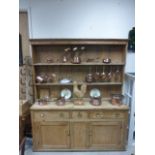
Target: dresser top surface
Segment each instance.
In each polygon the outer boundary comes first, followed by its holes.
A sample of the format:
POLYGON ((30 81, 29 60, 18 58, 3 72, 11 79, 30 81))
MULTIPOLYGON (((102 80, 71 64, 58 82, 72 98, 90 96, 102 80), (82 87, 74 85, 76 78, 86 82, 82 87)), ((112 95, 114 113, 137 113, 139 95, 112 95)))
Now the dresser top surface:
POLYGON ((98 106, 91 105, 89 102, 86 102, 82 105, 74 105, 74 104, 70 102, 66 102, 65 105, 57 105, 56 102, 49 102, 49 104, 45 105, 39 105, 37 102, 35 103, 31 106, 31 110, 96 110, 94 109, 98 110, 96 109, 100 110, 98 109, 113 110, 128 110, 128 106, 124 104, 120 105, 113 105, 108 101, 102 101, 102 104, 98 106))

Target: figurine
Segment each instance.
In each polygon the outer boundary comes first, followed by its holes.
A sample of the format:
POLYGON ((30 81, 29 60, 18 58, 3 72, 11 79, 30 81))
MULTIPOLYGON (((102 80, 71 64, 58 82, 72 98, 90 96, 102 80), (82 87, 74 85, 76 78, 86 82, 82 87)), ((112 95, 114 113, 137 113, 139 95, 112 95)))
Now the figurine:
POLYGON ((83 98, 85 94, 87 89, 87 86, 84 82, 81 86, 79 90, 78 85, 76 81, 74 81, 73 84, 73 91, 74 95, 79 99, 75 101, 77 102, 74 104, 79 104, 79 105, 83 104, 83 101, 81 100, 82 96, 83 98))

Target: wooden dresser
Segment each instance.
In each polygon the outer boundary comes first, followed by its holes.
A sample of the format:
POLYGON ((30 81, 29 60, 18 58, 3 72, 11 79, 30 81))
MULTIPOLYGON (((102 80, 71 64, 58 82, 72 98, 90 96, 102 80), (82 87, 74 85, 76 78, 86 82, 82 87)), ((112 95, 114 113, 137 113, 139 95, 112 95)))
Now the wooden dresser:
POLYGON ((128 112, 128 108, 126 105, 118 106, 120 107, 111 105, 108 101, 103 101, 102 105, 95 107, 86 102, 85 105, 79 106, 74 105, 68 102, 65 106, 58 106, 53 103, 52 102, 48 105, 41 106, 37 104, 35 104, 31 107, 31 111, 33 135, 33 150, 36 151, 59 150, 124 150, 126 146, 127 138, 127 132, 128 112))
POLYGON ((126 52, 128 40, 124 39, 30 39, 31 44, 33 65, 33 76, 34 96, 35 102, 31 109, 31 113, 33 136, 33 147, 34 151, 63 150, 125 150, 127 139, 128 107, 125 105, 112 105, 110 102, 111 94, 122 94, 122 90, 124 82, 124 72, 126 61, 126 52), (90 98, 92 99, 91 92, 97 89, 100 93, 101 105, 97 106, 91 105, 90 98), (61 93, 65 90, 72 92, 70 97, 62 107, 55 104, 60 99, 61 93), (87 89, 80 99, 84 104, 82 105, 76 105, 77 93, 77 89, 82 87, 83 84, 87 85, 87 89), (50 99, 49 100, 47 105, 41 106, 36 102, 46 98, 50 99), (66 78, 70 82, 66 83, 61 81, 66 81, 66 78))

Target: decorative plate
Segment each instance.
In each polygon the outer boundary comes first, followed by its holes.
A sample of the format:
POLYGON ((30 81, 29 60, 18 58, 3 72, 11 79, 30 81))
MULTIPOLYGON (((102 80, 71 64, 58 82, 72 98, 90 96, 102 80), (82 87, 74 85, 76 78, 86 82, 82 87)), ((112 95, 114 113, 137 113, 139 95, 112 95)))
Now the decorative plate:
POLYGON ((94 88, 94 90, 93 88, 90 92, 90 96, 93 98, 97 98, 101 96, 101 93, 99 89, 94 88))
POLYGON ((61 82, 59 83, 64 84, 71 83, 71 80, 69 79, 63 79, 59 81, 61 82))
POLYGON ((62 90, 61 93, 61 97, 64 97, 65 99, 66 100, 70 98, 71 98, 72 93, 71 92, 69 89, 66 88, 62 90))

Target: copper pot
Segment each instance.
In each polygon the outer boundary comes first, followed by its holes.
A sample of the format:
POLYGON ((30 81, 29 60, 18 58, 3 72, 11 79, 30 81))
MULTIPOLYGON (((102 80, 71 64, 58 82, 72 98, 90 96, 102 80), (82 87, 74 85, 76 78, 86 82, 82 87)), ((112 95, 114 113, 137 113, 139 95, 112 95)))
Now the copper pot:
POLYGON ((101 98, 99 97, 95 97, 91 98, 91 104, 95 106, 97 106, 101 105, 101 98))
POLYGON ((93 82, 93 74, 90 73, 86 75, 86 82, 93 82))
POLYGON ((48 76, 47 81, 47 82, 51 83, 49 82, 56 82, 56 74, 52 73, 52 74, 48 76))
POLYGON ((107 77, 105 70, 105 66, 103 66, 103 70, 101 74, 100 73, 100 78, 102 82, 105 82, 106 80, 106 75, 107 77))
POLYGON ((122 101, 124 97, 122 94, 111 94, 111 103, 114 105, 118 105, 122 104, 122 101))
POLYGON ((100 74, 97 70, 97 68, 96 66, 96 71, 94 75, 94 79, 97 83, 100 79, 100 74))
POLYGON ((55 103, 60 106, 65 105, 65 99, 66 98, 62 97, 59 99, 57 99, 59 100, 55 103))

